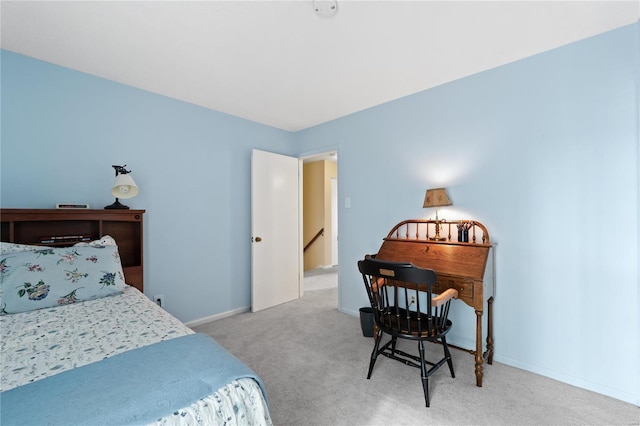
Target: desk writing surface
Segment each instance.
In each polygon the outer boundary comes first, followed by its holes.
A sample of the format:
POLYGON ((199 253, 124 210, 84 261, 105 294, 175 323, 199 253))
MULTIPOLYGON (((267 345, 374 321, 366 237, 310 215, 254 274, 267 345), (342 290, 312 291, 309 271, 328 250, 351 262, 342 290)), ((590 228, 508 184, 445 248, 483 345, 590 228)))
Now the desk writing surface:
POLYGON ((489 252, 491 245, 487 244, 472 244, 414 240, 403 239, 399 240, 386 238, 383 243, 376 257, 383 260, 411 262, 416 266, 433 270, 437 273, 482 280, 484 275, 489 252))

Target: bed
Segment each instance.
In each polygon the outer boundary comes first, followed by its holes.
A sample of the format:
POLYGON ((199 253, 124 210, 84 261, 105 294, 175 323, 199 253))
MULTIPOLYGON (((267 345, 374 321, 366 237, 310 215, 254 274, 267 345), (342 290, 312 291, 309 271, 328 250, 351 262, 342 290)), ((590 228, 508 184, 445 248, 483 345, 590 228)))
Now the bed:
POLYGON ((0 378, 0 423, 7 426, 15 424, 154 424, 161 425, 272 424, 263 384, 257 375, 208 336, 195 333, 124 281, 116 242, 107 236, 99 240, 68 247, 48 247, 1 243, 0 330, 1 373, 0 378))

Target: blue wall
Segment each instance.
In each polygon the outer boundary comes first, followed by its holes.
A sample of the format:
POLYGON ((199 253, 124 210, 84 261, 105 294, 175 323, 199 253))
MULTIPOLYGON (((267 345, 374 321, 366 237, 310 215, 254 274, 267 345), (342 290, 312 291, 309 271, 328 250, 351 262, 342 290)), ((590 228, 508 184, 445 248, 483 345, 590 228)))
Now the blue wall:
MULTIPOLYGON (((2 140, 1 203, 3 207, 50 207, 57 202, 88 202, 99 208, 112 202, 106 190, 114 179, 111 164, 129 164, 142 193, 127 204, 146 209, 146 294, 165 294, 168 310, 185 322, 249 305, 250 299, 250 152, 253 147, 296 156, 338 147, 340 199, 351 198, 351 209, 340 206, 340 309, 353 315, 367 301, 354 263, 366 253, 375 253, 389 229, 400 220, 434 215, 420 207, 426 187, 446 186, 455 205, 440 210, 447 219, 474 218, 486 224, 497 247, 497 290, 495 308, 496 360, 640 405, 640 294, 638 289, 639 221, 638 91, 640 71, 638 25, 632 25, 292 134, 2 51, 2 140)), ((452 342, 472 347, 474 313, 462 304, 455 305, 452 342)))
MULTIPOLYGON (((355 264, 366 253, 375 253, 392 226, 404 219, 434 217, 434 211, 421 208, 426 188, 446 186, 454 205, 440 210, 440 216, 449 219, 473 218, 485 224, 497 245, 496 256, 495 343, 497 360, 640 405, 638 238, 639 207, 638 98, 639 58, 638 25, 632 25, 407 97, 297 133, 296 140, 301 154, 329 144, 339 145, 340 247, 340 309, 354 315, 367 301, 355 264), (351 209, 344 208, 345 197, 351 198, 351 209)), ((475 317, 473 311, 458 301, 450 341, 472 349, 475 317)))
POLYGON ((293 137, 290 133, 11 53, 2 50, 1 207, 52 208, 59 202, 83 202, 99 209, 113 202, 109 189, 115 179, 112 164, 127 164, 140 190, 140 196, 123 202, 133 208, 145 209, 145 293, 150 296, 164 294, 166 309, 185 322, 250 306, 250 168, 252 147, 290 155, 293 137))

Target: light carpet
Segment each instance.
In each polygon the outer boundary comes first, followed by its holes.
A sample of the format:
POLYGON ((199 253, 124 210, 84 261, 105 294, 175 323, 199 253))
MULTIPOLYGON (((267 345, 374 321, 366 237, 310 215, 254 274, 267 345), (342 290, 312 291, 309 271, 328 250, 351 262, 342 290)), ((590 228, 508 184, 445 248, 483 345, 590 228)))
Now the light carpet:
POLYGON ((327 268, 318 268, 304 272, 303 286, 305 291, 309 291, 332 288, 337 287, 338 283, 338 266, 327 268))
MULTIPOLYGON (((244 313, 198 326, 194 330, 209 334, 254 370, 264 380, 274 425, 636 425, 640 424, 640 407, 499 363, 485 366, 483 388, 475 386, 474 357, 466 352, 452 349, 456 377, 452 379, 445 365, 430 378, 431 408, 425 408, 419 370, 383 357, 378 358, 371 380, 365 379, 374 339, 363 337, 358 318, 337 311, 337 288, 322 290, 306 291, 304 298, 255 313, 244 313)), ((439 344, 427 344, 430 359, 439 359, 442 349, 439 344)), ((415 351, 417 344, 401 342, 404 350, 415 351)))

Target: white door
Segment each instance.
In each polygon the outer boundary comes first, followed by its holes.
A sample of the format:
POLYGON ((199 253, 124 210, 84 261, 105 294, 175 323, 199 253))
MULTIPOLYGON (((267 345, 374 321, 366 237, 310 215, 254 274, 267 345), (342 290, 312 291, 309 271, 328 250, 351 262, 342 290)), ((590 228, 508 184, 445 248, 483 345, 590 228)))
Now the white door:
POLYGON ((300 159, 258 150, 252 150, 252 185, 251 190, 252 214, 252 311, 254 312, 296 299, 300 296, 301 271, 300 267, 300 226, 299 222, 300 192, 299 180, 300 172, 300 159))

